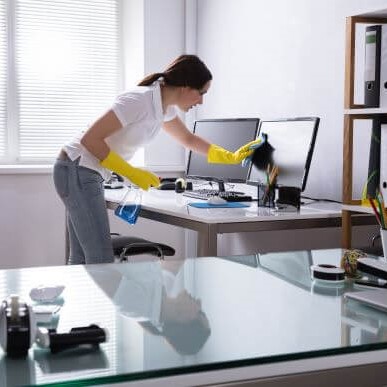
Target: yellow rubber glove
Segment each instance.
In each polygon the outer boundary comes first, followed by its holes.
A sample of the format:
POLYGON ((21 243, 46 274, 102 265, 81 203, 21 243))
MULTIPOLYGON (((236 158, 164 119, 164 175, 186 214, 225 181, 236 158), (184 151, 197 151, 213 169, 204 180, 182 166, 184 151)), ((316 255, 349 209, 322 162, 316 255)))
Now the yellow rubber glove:
POLYGON ((144 190, 148 190, 152 186, 157 188, 160 184, 159 178, 156 175, 149 171, 134 167, 127 163, 123 158, 113 151, 110 151, 107 157, 99 163, 102 165, 102 166, 127 178, 132 182, 144 190))
POLYGON ((253 153, 254 149, 250 149, 253 145, 261 143, 261 139, 257 139, 246 144, 241 147, 235 152, 231 152, 215 144, 211 144, 207 155, 207 159, 208 163, 236 164, 241 163, 245 158, 249 156, 253 153))

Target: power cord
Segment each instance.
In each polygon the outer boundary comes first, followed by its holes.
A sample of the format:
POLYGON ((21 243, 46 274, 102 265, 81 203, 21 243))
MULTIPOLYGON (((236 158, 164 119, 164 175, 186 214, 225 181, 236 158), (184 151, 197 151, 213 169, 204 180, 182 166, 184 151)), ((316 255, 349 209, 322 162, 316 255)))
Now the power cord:
POLYGON ((309 203, 303 203, 303 205, 313 204, 311 203, 313 202, 329 202, 334 203, 343 204, 342 201, 332 200, 334 199, 318 198, 314 198, 302 195, 301 198, 301 199, 305 199, 313 201, 309 203))

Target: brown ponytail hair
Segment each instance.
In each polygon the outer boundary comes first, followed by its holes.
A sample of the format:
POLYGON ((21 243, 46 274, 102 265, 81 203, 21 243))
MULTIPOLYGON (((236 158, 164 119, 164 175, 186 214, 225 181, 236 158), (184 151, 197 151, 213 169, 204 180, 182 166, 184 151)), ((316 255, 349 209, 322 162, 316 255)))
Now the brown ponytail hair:
POLYGON ((188 87, 199 90, 203 88, 208 81, 212 80, 212 74, 203 62, 195 55, 181 55, 170 64, 164 72, 160 73, 154 73, 147 76, 137 85, 140 86, 148 86, 160 78, 163 78, 165 84, 169 86, 182 87, 188 87))

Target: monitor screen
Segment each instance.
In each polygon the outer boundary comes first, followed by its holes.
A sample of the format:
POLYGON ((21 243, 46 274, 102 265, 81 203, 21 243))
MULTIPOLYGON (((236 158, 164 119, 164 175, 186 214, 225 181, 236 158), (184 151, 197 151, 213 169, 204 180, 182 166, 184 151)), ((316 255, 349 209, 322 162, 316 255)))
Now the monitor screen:
MULTIPOLYGON (((319 118, 315 117, 308 117, 304 118, 296 118, 272 120, 265 120, 261 121, 258 134, 267 133, 269 142, 275 149, 273 155, 274 163, 279 169, 277 180, 277 185, 299 187, 303 191, 305 189, 319 123, 319 118)), ((248 183, 252 184, 259 183, 266 183, 266 175, 265 171, 260 171, 251 164, 248 176, 248 183)))
MULTIPOLYGON (((199 120, 195 122, 193 133, 201 137, 209 142, 220 146, 230 151, 235 151, 244 144, 254 140, 258 132, 259 118, 243 118, 239 119, 217 119, 199 120)), ((187 170, 187 177, 215 181, 222 181, 245 182, 248 174, 248 168, 241 165, 209 164, 206 155, 195 153, 191 151, 189 155, 187 170)))

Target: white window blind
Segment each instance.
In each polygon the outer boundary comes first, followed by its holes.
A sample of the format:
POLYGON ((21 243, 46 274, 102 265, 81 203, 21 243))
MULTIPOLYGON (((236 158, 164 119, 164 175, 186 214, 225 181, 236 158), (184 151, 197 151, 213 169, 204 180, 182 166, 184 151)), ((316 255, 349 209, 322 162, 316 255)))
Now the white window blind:
POLYGON ((6 18, 6 5, 4 1, 1 1, 0 4, 0 158, 4 158, 6 145, 6 124, 7 116, 6 112, 7 110, 6 98, 7 62, 7 36, 6 25, 7 27, 6 18))
MULTIPOLYGON (((75 133, 85 128, 107 108, 118 93, 120 76, 119 45, 119 17, 118 0, 14 0, 14 6, 14 32, 13 47, 9 47, 8 54, 13 50, 15 71, 16 92, 11 106, 15 106, 14 120, 8 120, 9 146, 7 162, 28 163, 49 161, 55 157, 63 144, 70 140, 75 133)), ((0 144, 4 143, 7 134, 0 132, 0 144)))

